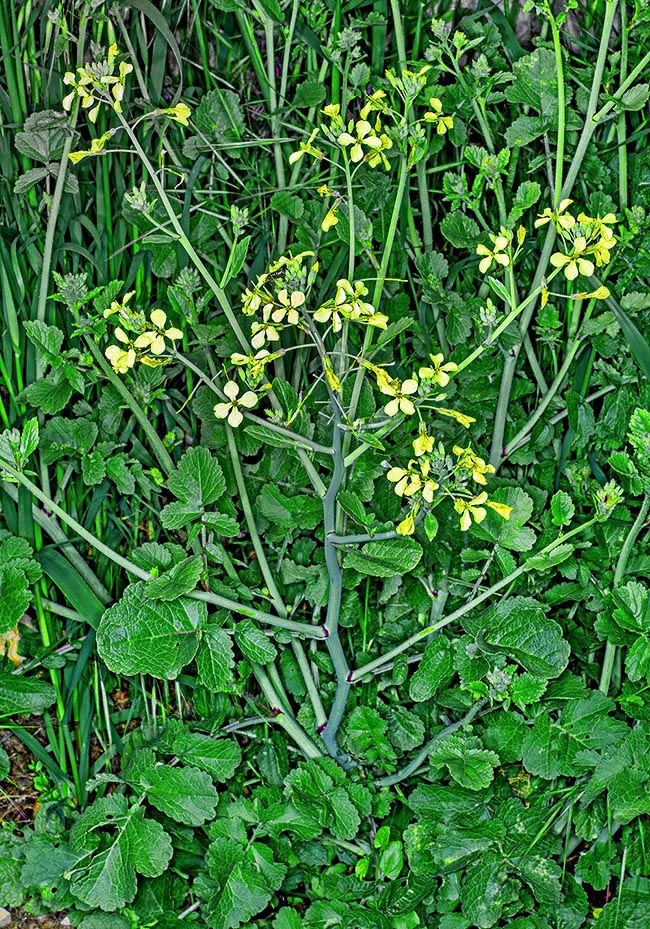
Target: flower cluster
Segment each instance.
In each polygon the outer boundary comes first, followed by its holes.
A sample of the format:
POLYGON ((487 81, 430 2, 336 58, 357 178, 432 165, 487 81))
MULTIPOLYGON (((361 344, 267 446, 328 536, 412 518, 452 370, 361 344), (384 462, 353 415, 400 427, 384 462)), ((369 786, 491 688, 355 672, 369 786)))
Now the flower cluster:
POLYGON ((482 243, 476 246, 476 254, 480 256, 479 271, 483 274, 487 273, 494 264, 505 268, 512 267, 520 252, 526 235, 526 229, 521 225, 516 232, 516 246, 513 252, 513 232, 502 227, 497 234, 488 234, 492 244, 492 248, 482 243))
POLYGON ((446 134, 448 130, 453 128, 454 123, 453 116, 443 115, 443 104, 439 98, 434 97, 429 100, 431 110, 424 113, 424 120, 433 124, 436 128, 437 134, 442 135, 446 134))
POLYGON ((343 319, 351 320, 386 330, 388 318, 385 314, 377 311, 372 304, 362 299, 368 294, 368 290, 363 282, 351 282, 346 279, 338 279, 335 296, 317 309, 313 317, 317 322, 331 324, 333 332, 337 333, 342 329, 343 319))
POLYGON ((120 62, 116 70, 116 59, 119 53, 117 45, 112 44, 108 50, 106 59, 77 69, 77 75, 73 72, 66 72, 62 83, 73 88, 62 101, 63 108, 69 111, 76 96, 81 97, 81 107, 89 109, 89 118, 92 123, 96 121, 101 104, 107 103, 118 113, 122 112, 121 104, 125 89, 125 78, 133 69, 132 65, 124 61, 120 62))
POLYGON ((167 326, 167 315, 162 309, 155 309, 150 313, 149 320, 128 305, 135 291, 126 293, 121 302, 113 301, 108 309, 103 312, 105 318, 117 315, 122 325, 115 327, 114 336, 119 344, 111 344, 105 349, 105 354, 116 373, 124 374, 138 362, 153 368, 166 362, 163 356, 168 347, 165 340, 172 343, 183 338, 182 331, 172 326, 167 326))
POLYGON ((546 209, 540 214, 535 222, 535 228, 551 223, 564 242, 565 250, 556 252, 551 256, 550 261, 554 268, 561 269, 569 281, 575 280, 579 274, 587 277, 594 274, 595 267, 601 267, 609 263, 611 256, 611 251, 618 242, 611 227, 619 221, 613 213, 608 213, 604 216, 591 217, 582 212, 576 217, 567 210, 573 201, 568 198, 560 202, 557 210, 546 209))

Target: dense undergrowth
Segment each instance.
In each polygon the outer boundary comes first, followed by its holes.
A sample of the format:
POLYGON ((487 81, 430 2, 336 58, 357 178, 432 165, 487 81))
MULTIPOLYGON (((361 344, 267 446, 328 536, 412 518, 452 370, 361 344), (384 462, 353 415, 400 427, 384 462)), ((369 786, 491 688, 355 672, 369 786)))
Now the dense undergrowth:
MULTIPOLYGON (((647 135, 650 12, 643 0, 528 5, 480 1, 475 11, 402 0, 251 0, 29 2, 0 5, 2 209, 0 644, 0 719, 35 757, 40 798, 32 826, 12 823, 8 804, 0 832, 0 906, 67 914, 77 929, 180 926, 374 929, 620 929, 650 925, 650 618, 648 516, 650 509, 650 156, 647 135)), ((11 758, 0 750, 4 797, 11 789, 11 758)))

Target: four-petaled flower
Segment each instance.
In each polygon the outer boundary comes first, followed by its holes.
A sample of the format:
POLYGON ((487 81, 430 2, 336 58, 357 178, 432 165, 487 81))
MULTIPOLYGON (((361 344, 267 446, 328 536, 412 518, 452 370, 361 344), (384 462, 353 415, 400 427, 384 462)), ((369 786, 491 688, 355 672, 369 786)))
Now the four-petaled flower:
POLYGON ((135 348, 148 350, 155 356, 161 355, 165 350, 165 337, 171 341, 177 341, 183 339, 183 332, 174 327, 165 328, 167 321, 167 317, 163 310, 155 309, 150 313, 150 320, 154 328, 143 333, 136 338, 134 344, 135 348))
POLYGON ((105 356, 107 357, 116 373, 123 374, 127 372, 135 364, 136 358, 136 352, 133 343, 126 334, 119 326, 114 331, 115 338, 124 345, 127 345, 126 349, 122 349, 117 345, 109 345, 105 351, 105 356))
POLYGON ((305 294, 301 291, 293 291, 289 296, 288 289, 281 289, 277 295, 277 302, 281 305, 272 310, 271 319, 276 323, 280 323, 285 320, 292 325, 298 325, 300 321, 300 316, 297 309, 305 303, 305 294))
POLYGON ((587 239, 583 236, 578 236, 573 243, 573 251, 571 255, 567 255, 560 252, 556 252, 551 256, 550 261, 553 266, 558 268, 562 268, 565 275, 568 280, 572 281, 580 274, 587 276, 593 275, 594 271, 594 263, 582 256, 587 248, 587 239))
POLYGON ((421 380, 429 381, 442 387, 446 386, 450 381, 449 373, 453 373, 458 370, 457 365, 451 361, 444 364, 444 357, 442 353, 434 355, 430 354, 431 366, 421 367, 419 370, 419 376, 421 380))
POLYGON ((271 319, 272 304, 267 304, 263 309, 263 322, 256 321, 252 323, 251 328, 252 337, 251 342, 252 348, 259 349, 267 342, 279 341, 280 337, 277 329, 271 319))
POLYGON ((324 157, 324 153, 313 146, 313 142, 319 132, 319 128, 315 128, 306 142, 300 142, 300 146, 298 150, 292 153, 289 157, 289 163, 293 165, 301 159, 305 154, 309 154, 320 160, 324 157))
POLYGON ((172 107, 154 111, 158 114, 169 116, 171 119, 186 127, 189 125, 189 119, 191 115, 191 109, 186 103, 179 103, 172 107))
POLYGON ((492 250, 482 243, 476 246, 476 254, 483 256, 479 264, 479 269, 482 274, 486 273, 491 267, 493 262, 506 268, 510 263, 510 258, 508 254, 503 251, 508 248, 511 239, 502 231, 497 235, 489 234, 493 244, 492 250))
POLYGON ((412 378, 401 382, 397 379, 389 379, 387 383, 379 383, 380 392, 393 398, 384 406, 384 411, 389 417, 401 412, 407 415, 414 415, 415 408, 410 396, 416 393, 418 389, 418 383, 416 379, 412 378))
POLYGON ((68 158, 73 164, 77 164, 78 162, 87 157, 99 154, 103 151, 105 143, 111 138, 114 131, 110 130, 99 137, 91 140, 90 149, 71 152, 68 154, 68 158))
POLYGON ((355 163, 361 161, 364 157, 363 145, 370 149, 379 149, 383 147, 382 141, 376 136, 370 123, 366 120, 358 120, 354 126, 357 136, 353 136, 349 131, 341 133, 338 137, 337 142, 344 147, 351 146, 350 153, 350 160, 355 163))
POLYGON ((495 473, 495 469, 491 464, 486 464, 485 460, 476 455, 472 450, 471 447, 465 448, 458 446, 453 446, 453 453, 458 456, 457 464, 459 468, 469 471, 476 482, 482 485, 487 484, 485 474, 491 474, 495 473))
POLYGON ((488 501, 488 494, 484 491, 477 496, 469 500, 457 498, 454 502, 455 511, 460 514, 460 527, 462 531, 467 531, 472 525, 472 517, 478 525, 485 519, 487 512, 483 505, 488 501))
POLYGON ((224 386, 223 392, 228 398, 230 402, 225 402, 219 403, 214 406, 214 413, 217 418, 222 419, 226 419, 231 427, 235 428, 239 426, 243 420, 244 416, 240 408, 249 409, 253 408, 257 402, 257 397, 255 393, 251 391, 247 391, 239 398, 239 385, 234 381, 228 381, 224 386))
POLYGON ((425 425, 421 423, 418 437, 412 442, 414 453, 417 457, 419 457, 432 452, 435 442, 434 438, 428 435, 424 426, 425 425))
POLYGON ((536 229, 552 221, 557 231, 568 230, 572 228, 576 222, 575 217, 570 214, 565 212, 569 206, 574 202, 570 199, 563 199, 560 203, 556 212, 547 207, 538 217, 534 224, 536 229))
POLYGON ((444 116, 442 113, 443 106, 440 99, 435 97, 430 99, 429 104, 433 110, 424 113, 424 120, 435 125, 437 133, 441 135, 445 134, 449 129, 453 128, 454 122, 453 117, 449 116, 444 116))

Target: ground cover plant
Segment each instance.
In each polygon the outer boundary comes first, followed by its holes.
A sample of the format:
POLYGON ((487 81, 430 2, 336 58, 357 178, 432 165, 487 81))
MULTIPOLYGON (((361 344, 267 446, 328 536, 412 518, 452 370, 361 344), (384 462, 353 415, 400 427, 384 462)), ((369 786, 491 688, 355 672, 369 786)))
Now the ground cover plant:
MULTIPOLYGON (((18 821, 5 801, 0 832, 0 907, 64 913, 78 929, 176 926, 375 929, 561 929, 642 927, 650 920, 649 820, 650 512, 649 173, 647 118, 650 15, 644 3, 480 4, 472 12, 441 3, 240 0, 124 5, 87 0, 0 8, 3 188, 2 263, 0 618, 0 714, 3 730, 32 754, 38 804, 18 821)), ((12 755, 0 749, 3 798, 14 797, 12 755)))

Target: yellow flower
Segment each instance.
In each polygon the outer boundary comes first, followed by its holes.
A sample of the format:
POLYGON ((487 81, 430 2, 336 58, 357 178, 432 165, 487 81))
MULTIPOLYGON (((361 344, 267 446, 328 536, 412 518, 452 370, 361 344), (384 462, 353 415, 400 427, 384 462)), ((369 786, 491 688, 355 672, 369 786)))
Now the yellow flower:
POLYGON ((80 96, 82 108, 89 109, 89 121, 95 122, 102 102, 110 103, 115 111, 119 113, 122 111, 121 104, 124 94, 126 76, 133 70, 133 66, 124 61, 119 64, 117 76, 115 72, 115 60, 118 54, 117 46, 113 44, 109 47, 106 60, 94 62, 77 69, 77 75, 73 72, 66 72, 63 79, 65 85, 72 86, 73 90, 63 98, 62 105, 65 110, 70 110, 75 96, 80 96), (109 87, 113 100, 108 96, 109 87))
POLYGON ((277 295, 277 300, 280 306, 275 308, 271 314, 271 318, 275 323, 280 323, 285 320, 292 325, 298 325, 300 321, 300 317, 298 310, 305 302, 305 294, 301 291, 293 291, 289 296, 288 289, 281 289, 277 295))
MULTIPOLYGON (((350 160, 355 163, 361 161, 364 157, 363 145, 370 149, 382 148, 382 143, 375 133, 370 123, 366 120, 358 120, 354 126, 357 136, 353 136, 349 131, 341 133, 337 139, 338 143, 345 148, 351 145, 350 152, 350 160)), ((352 122, 349 127, 352 128, 352 122)))
POLYGON ((468 416, 457 411, 438 407, 437 412, 454 419, 466 428, 469 428, 470 424, 476 421, 475 417, 468 416))
POLYGON ((244 355, 240 353, 232 353, 230 359, 232 364, 239 366, 247 366, 249 376, 253 381, 257 381, 264 371, 265 366, 283 355, 283 351, 272 353, 265 349, 262 349, 254 355, 244 355))
POLYGON ((224 393, 230 402, 225 402, 219 403, 214 406, 214 413, 217 418, 223 419, 227 418, 229 425, 234 428, 238 427, 244 418, 240 408, 251 409, 257 404, 257 395, 251 391, 247 391, 239 398, 239 387, 237 383, 233 381, 228 381, 224 386, 224 393))
POLYGON ((322 231, 326 232, 338 223, 339 219, 336 213, 337 206, 339 201, 337 200, 330 208, 325 217, 321 223, 321 227, 322 231))
POLYGON ((577 293, 572 295, 572 299, 607 299, 610 295, 610 291, 606 286, 602 285, 594 291, 589 293, 577 293))
POLYGON ((557 231, 572 229, 576 222, 575 217, 565 212, 569 206, 574 202, 570 199, 565 199, 560 202, 557 212, 547 207, 538 217, 534 224, 536 229, 552 221, 557 231))
POLYGON ((390 164, 384 152, 393 146, 392 140, 383 132, 378 137, 380 145, 365 155, 364 159, 371 167, 375 167, 381 162, 386 170, 390 169, 390 164))
POLYGON ((113 301, 108 309, 105 309, 103 313, 104 319, 118 312, 124 319, 130 319, 135 315, 135 311, 127 307, 127 305, 135 293, 135 290, 125 294, 121 302, 113 301))
POLYGON ((329 300, 316 310, 313 317, 315 321, 325 324, 331 320, 332 330, 335 334, 341 330, 343 324, 339 306, 338 307, 334 300, 329 300))
POLYGON ((191 113, 190 107, 183 103, 179 103, 172 107, 164 109, 159 109, 155 111, 157 114, 166 115, 183 126, 188 126, 191 113))
POLYGON ((183 339, 183 333, 179 329, 172 327, 165 329, 167 318, 165 312, 159 309, 154 309, 150 315, 150 320, 155 329, 145 332, 136 338, 134 344, 135 348, 148 350, 155 356, 161 355, 165 350, 165 337, 172 341, 177 341, 183 339))
POLYGON ((252 335, 251 344, 253 348, 259 349, 267 342, 279 341, 280 337, 278 331, 273 323, 271 319, 271 314, 272 304, 267 304, 263 310, 263 322, 253 322, 251 326, 251 331, 252 335))
POLYGON ((20 664, 22 659, 18 652, 19 633, 18 626, 0 636, 0 658, 4 658, 6 650, 6 656, 17 668, 20 664))
POLYGON ((384 112, 386 108, 384 101, 386 97, 386 91, 379 89, 368 96, 367 101, 363 108, 360 111, 360 116, 362 120, 367 120, 369 114, 373 111, 377 111, 384 112))
POLYGON ((136 358, 136 352, 131 341, 123 330, 118 326, 114 332, 115 338, 128 347, 125 350, 116 345, 109 345, 105 351, 105 355, 110 361, 114 371, 120 374, 124 374, 135 364, 136 358))
POLYGON ((414 509, 400 522, 396 528, 396 532, 400 535, 409 536, 414 534, 415 526, 415 516, 416 510, 414 509))
POLYGON ((407 468, 392 467, 387 474, 387 478, 391 483, 395 483, 394 492, 399 496, 411 497, 420 494, 426 502, 432 503, 435 490, 439 487, 438 483, 429 477, 430 464, 427 460, 420 462, 411 459, 407 468))
POLYGON ((441 353, 434 355, 428 355, 433 365, 420 368, 419 373, 420 379, 427 380, 444 388, 449 382, 450 378, 448 372, 453 373, 458 370, 457 365, 451 361, 443 365, 444 355, 441 353))
POLYGON ((381 393, 393 397, 384 407, 384 412, 389 416, 395 416, 399 411, 407 415, 412 415, 416 412, 413 402, 409 399, 411 395, 416 394, 418 387, 418 383, 416 379, 408 379, 402 382, 397 379, 393 379, 388 383, 380 385, 381 393))
POLYGON ((483 492, 470 500, 456 499, 454 502, 455 511, 460 514, 460 527, 462 531, 467 531, 472 525, 472 517, 478 525, 484 520, 487 514, 486 509, 481 505, 487 502, 488 494, 483 492))
POLYGON ((323 355, 323 362, 326 378, 329 386, 331 390, 339 394, 342 388, 341 382, 335 372, 330 359, 327 355, 323 355))
POLYGON ((593 254, 596 260, 596 265, 600 267, 605 264, 608 264, 610 260, 610 251, 616 244, 616 240, 614 237, 608 238, 602 237, 600 240, 591 246, 590 250, 593 254))
POLYGON ((101 136, 92 140, 91 139, 90 150, 72 152, 68 154, 69 160, 74 164, 76 164, 84 158, 101 153, 103 151, 105 143, 112 137, 112 131, 108 131, 101 136))
POLYGON ((429 102, 432 110, 424 113, 424 120, 435 125, 437 133, 441 135, 445 134, 449 129, 453 128, 454 122, 453 117, 442 115, 442 103, 439 98, 431 98, 429 102))
POLYGON ((319 132, 319 128, 315 128, 306 142, 301 142, 298 150, 292 153, 289 157, 289 163, 293 165, 299 161, 305 154, 309 154, 321 161, 325 154, 320 150, 314 147, 312 144, 319 132))
POLYGON ((423 424, 421 424, 418 437, 412 443, 415 455, 419 457, 432 452, 435 442, 434 438, 428 435, 423 424))
POLYGON ((581 256, 587 248, 587 242, 585 236, 578 236, 573 243, 573 251, 571 255, 567 255, 559 252, 554 253, 549 260, 554 267, 562 268, 567 279, 572 281, 580 274, 587 276, 593 275, 594 271, 594 264, 589 260, 581 256))
POLYGON ((476 455, 472 450, 471 446, 465 449, 459 446, 454 446, 453 451, 458 457, 457 466, 470 472, 474 480, 484 486, 487 482, 484 475, 495 473, 495 469, 491 464, 486 464, 485 460, 476 455))
POLYGON ((512 507, 505 504, 492 501, 487 501, 487 505, 495 511, 498 515, 507 520, 509 519, 512 511, 512 507))
POLYGON ((599 235, 606 239, 614 239, 614 235, 611 226, 619 222, 614 213, 607 213, 602 219, 599 214, 594 218, 590 217, 583 213, 578 215, 578 221, 584 228, 590 228, 591 235, 599 235))
POLYGON ((323 108, 322 112, 331 120, 339 126, 342 122, 340 115, 340 104, 329 104, 323 108))
POLYGON ((489 234, 493 244, 492 250, 482 243, 476 246, 476 254, 483 256, 479 264, 479 271, 484 274, 491 268, 493 262, 506 268, 510 263, 510 259, 508 255, 504 253, 504 249, 508 248, 510 241, 509 237, 502 232, 498 235, 489 234))

